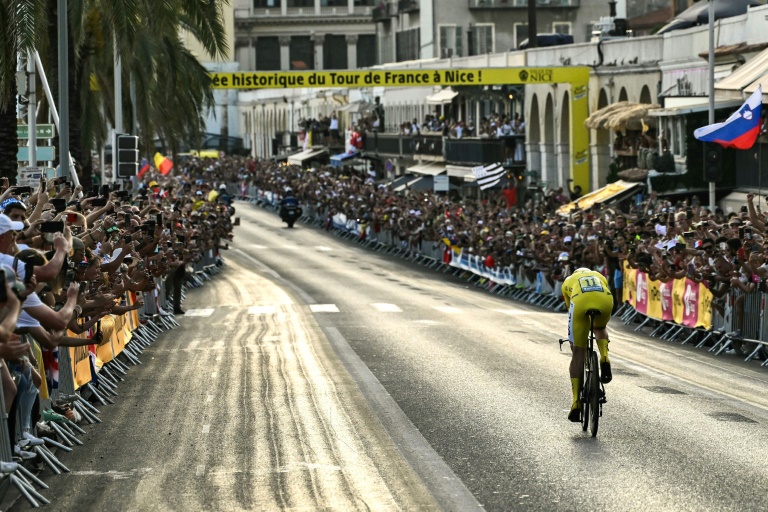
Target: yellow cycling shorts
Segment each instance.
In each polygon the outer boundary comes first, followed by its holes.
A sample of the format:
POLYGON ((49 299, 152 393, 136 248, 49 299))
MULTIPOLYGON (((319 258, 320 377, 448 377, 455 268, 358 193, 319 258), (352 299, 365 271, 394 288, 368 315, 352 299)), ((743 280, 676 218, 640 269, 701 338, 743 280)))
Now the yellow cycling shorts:
POLYGON ((592 309, 599 310, 600 314, 595 316, 593 328, 597 329, 606 327, 611 316, 613 305, 613 297, 609 294, 597 292, 586 292, 578 295, 572 298, 570 303, 569 318, 569 339, 574 346, 579 347, 587 347, 590 327, 590 318, 586 316, 586 311, 592 309))

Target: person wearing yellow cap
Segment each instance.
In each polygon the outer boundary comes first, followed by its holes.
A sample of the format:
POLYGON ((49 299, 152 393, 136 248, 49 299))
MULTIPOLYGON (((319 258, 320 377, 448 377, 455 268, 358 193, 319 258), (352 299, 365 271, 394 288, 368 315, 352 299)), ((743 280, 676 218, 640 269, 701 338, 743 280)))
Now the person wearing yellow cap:
POLYGON ((573 422, 581 422, 581 406, 579 395, 582 384, 584 363, 588 344, 590 321, 585 312, 591 310, 599 310, 600 314, 594 317, 594 331, 600 355, 600 375, 602 383, 608 383, 613 379, 608 354, 608 334, 606 328, 613 309, 613 297, 606 278, 600 273, 586 268, 578 268, 563 282, 562 291, 566 306, 569 311, 568 335, 572 348, 572 357, 569 369, 573 395, 573 403, 567 419, 573 422))

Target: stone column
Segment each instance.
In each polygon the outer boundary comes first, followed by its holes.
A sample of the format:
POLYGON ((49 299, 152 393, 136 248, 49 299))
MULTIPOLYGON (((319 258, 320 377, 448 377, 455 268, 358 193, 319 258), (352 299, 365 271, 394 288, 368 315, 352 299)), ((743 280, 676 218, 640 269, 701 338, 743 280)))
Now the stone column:
POLYGON ((536 171, 539 175, 537 181, 543 180, 543 173, 540 149, 540 145, 538 142, 526 143, 526 156, 527 164, 526 166, 528 171, 536 171))
POLYGON ((321 1, 319 0, 314 0, 314 9, 315 15, 320 15, 321 9, 321 1))
POLYGON ((315 59, 314 68, 316 70, 323 70, 324 50, 324 35, 313 35, 312 39, 314 43, 315 54, 314 61, 315 59))
POLYGON ((561 186, 565 188, 569 187, 568 179, 570 179, 570 164, 571 160, 570 149, 570 144, 558 144, 556 147, 556 162, 558 173, 558 181, 557 186, 561 186))
POLYGON ((250 71, 256 71, 257 55, 256 47, 257 41, 257 37, 250 37, 250 56, 248 64, 249 68, 247 69, 250 71))
POLYGON ((347 67, 351 70, 357 69, 357 47, 358 35, 346 35, 347 49, 347 58, 348 62, 347 67))
MULTIPOLYGON (((281 70, 285 71, 290 69, 290 36, 279 36, 280 52, 280 58, 281 70)), ((283 2, 282 6, 285 6, 286 2, 283 2)))
MULTIPOLYGON (((354 0, 348 0, 348 12, 351 16, 354 12, 354 0)), ((349 68, 352 69, 352 67, 349 68)))
POLYGON ((541 162, 541 181, 548 181, 550 186, 555 186, 557 179, 556 173, 557 165, 554 144, 552 143, 541 143, 539 147, 541 162))
POLYGON ((591 178, 590 189, 595 190, 605 185, 607 177, 610 171, 610 165, 612 161, 610 151, 610 144, 590 144, 591 168, 591 178))

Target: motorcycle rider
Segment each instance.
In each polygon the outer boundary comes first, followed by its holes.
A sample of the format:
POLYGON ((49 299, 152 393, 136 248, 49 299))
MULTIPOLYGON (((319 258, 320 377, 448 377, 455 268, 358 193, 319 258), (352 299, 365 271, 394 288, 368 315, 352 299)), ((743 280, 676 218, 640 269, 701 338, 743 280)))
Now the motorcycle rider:
MULTIPOLYGON (((289 186, 285 191, 284 197, 280 200, 280 207, 279 214, 282 220, 289 223, 289 227, 291 227, 294 219, 289 221, 287 218, 288 216, 288 210, 299 210, 298 205, 298 201, 294 194, 292 189, 289 186)), ((300 215, 300 213, 296 216, 300 215)))

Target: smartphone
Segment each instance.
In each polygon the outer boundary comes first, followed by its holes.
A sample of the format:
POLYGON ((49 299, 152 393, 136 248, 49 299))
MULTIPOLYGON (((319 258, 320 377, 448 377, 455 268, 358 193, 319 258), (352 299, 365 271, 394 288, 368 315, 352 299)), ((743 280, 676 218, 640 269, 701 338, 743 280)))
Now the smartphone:
POLYGON ((64 182, 64 188, 70 188, 71 190, 72 186, 72 183, 68 181, 66 182, 64 182))
POLYGON ((30 281, 33 276, 34 270, 34 264, 30 262, 24 262, 24 272, 25 272, 23 281, 25 285, 28 285, 30 281))
POLYGON ((55 233, 64 231, 64 221, 50 221, 48 222, 44 222, 40 224, 38 228, 41 233, 55 233))
POLYGON ((120 183, 113 183, 112 186, 112 191, 115 192, 120 191, 121 187, 120 183))
POLYGON ((75 213, 68 213, 66 218, 68 223, 74 223, 78 221, 78 215, 75 213))
POLYGON ((126 225, 130 225, 131 219, 131 214, 127 213, 124 213, 124 223, 125 221, 126 225))
POLYGON ((110 192, 110 188, 109 185, 102 185, 100 195, 103 196, 109 196, 110 192))
POLYGON ((129 197, 130 196, 130 192, 126 190, 117 190, 119 191, 115 191, 115 193, 116 197, 125 198, 129 197))
POLYGON ((74 270, 68 270, 65 277, 64 286, 64 290, 66 291, 74 280, 75 280, 76 275, 76 271, 74 270))
POLYGON ((124 237, 124 241, 126 244, 130 244, 132 239, 130 235, 125 235, 124 237))
POLYGON ((66 208, 66 199, 62 198, 57 198, 59 199, 51 199, 50 201, 54 206, 56 212, 59 213, 63 212, 66 208))
POLYGON ((102 207, 106 206, 108 201, 106 197, 98 197, 91 201, 91 205, 95 207, 102 207))
POLYGON ((79 294, 81 294, 81 295, 86 291, 88 283, 87 281, 82 281, 79 285, 79 294))
POLYGON ((31 194, 32 190, 32 188, 28 186, 17 186, 15 187, 14 188, 14 193, 18 195, 27 194, 31 194))
POLYGON ((156 213, 156 221, 155 219, 156 225, 162 225, 162 219, 163 221, 162 213, 158 213, 157 215, 156 213))
POLYGON ((54 184, 58 186, 65 182, 65 178, 63 177, 58 177, 54 179, 54 184))
POLYGON ((745 232, 743 227, 740 227, 738 231, 739 237, 741 239, 745 238, 744 237, 745 232))

